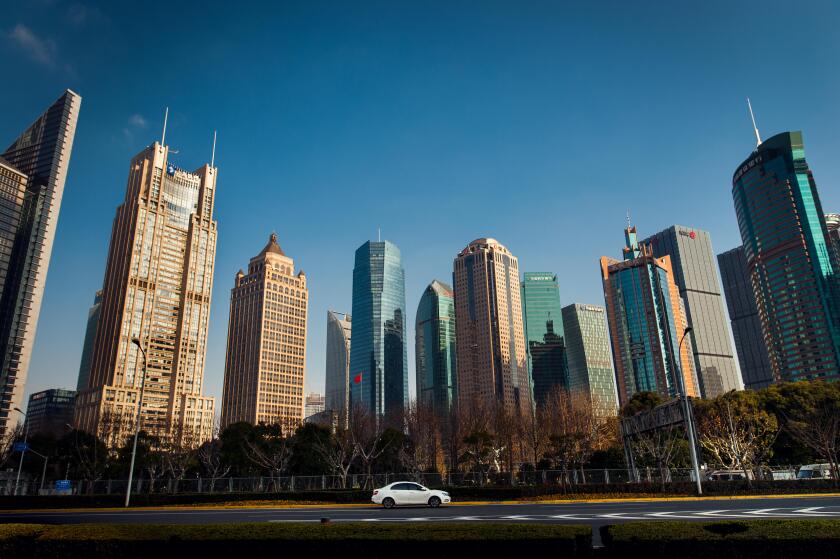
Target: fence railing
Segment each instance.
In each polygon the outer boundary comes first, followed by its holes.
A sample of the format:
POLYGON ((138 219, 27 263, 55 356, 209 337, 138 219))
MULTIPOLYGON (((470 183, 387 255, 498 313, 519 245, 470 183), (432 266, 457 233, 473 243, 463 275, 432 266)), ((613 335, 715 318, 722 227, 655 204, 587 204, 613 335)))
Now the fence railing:
MULTIPOLYGON (((186 493, 268 493, 353 489, 371 489, 381 487, 396 481, 414 481, 431 488, 452 487, 497 487, 549 485, 570 487, 588 485, 639 483, 664 484, 694 481, 694 475, 691 469, 674 469, 638 468, 635 472, 627 469, 581 469, 522 471, 515 473, 504 472, 402 473, 376 474, 349 474, 346 478, 338 475, 258 477, 240 478, 233 477, 217 478, 200 477, 177 479, 136 479, 132 484, 132 492, 139 493, 181 494, 186 493)), ((47 494, 98 495, 121 494, 126 492, 127 480, 108 479, 94 480, 47 481, 42 485, 38 478, 21 479, 15 491, 15 478, 0 479, 0 495, 28 495, 47 494)), ((750 474, 757 479, 795 479, 798 467, 764 469, 750 474)), ((735 481, 741 478, 738 471, 718 476, 714 479, 735 481)), ((704 478, 712 472, 705 471, 704 478)))

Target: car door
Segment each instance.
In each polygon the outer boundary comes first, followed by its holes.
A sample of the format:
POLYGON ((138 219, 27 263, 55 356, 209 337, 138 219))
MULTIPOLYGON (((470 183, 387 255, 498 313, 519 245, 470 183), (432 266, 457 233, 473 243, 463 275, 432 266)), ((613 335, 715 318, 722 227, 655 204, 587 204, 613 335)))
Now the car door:
POLYGON ((410 484, 406 483, 398 483, 393 486, 391 490, 392 492, 392 498, 394 499, 396 504, 400 505, 411 504, 412 495, 413 491, 411 491, 410 484))
POLYGON ((405 484, 410 487, 410 492, 411 504, 426 504, 428 497, 428 491, 420 485, 414 483, 405 484))

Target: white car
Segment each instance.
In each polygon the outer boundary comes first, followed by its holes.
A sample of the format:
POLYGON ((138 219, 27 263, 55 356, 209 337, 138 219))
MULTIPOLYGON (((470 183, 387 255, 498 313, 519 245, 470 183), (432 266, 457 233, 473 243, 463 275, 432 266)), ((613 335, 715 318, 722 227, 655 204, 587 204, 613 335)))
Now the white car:
POLYGON ((396 482, 378 489, 374 489, 372 497, 372 503, 380 504, 386 508, 391 508, 397 505, 427 505, 433 508, 439 507, 442 504, 448 504, 451 500, 449 495, 446 491, 432 490, 413 482, 396 482))

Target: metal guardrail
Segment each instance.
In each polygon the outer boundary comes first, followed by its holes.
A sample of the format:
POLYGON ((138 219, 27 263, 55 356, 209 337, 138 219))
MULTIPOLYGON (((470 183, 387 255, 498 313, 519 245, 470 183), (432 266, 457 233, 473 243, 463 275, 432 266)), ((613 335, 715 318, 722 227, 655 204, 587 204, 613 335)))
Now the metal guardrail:
MULTIPOLYGON (((501 487, 550 485, 571 487, 575 486, 636 483, 664 484, 694 481, 691 469, 672 469, 640 468, 633 472, 627 469, 587 469, 523 471, 512 474, 507 472, 467 473, 399 473, 366 475, 362 474, 351 474, 344 478, 335 475, 259 477, 239 478, 234 477, 218 478, 151 479, 143 478, 134 480, 131 491, 138 493, 180 494, 185 493, 269 493, 353 489, 365 490, 384 486, 396 481, 414 481, 432 488, 449 487, 501 487)), ((0 495, 35 495, 39 494, 96 495, 125 494, 128 480, 103 479, 99 480, 71 480, 67 483, 47 482, 41 491, 39 478, 22 480, 15 493, 15 479, 0 479, 0 495)), ((798 467, 764 470, 757 479, 795 479, 798 467)))

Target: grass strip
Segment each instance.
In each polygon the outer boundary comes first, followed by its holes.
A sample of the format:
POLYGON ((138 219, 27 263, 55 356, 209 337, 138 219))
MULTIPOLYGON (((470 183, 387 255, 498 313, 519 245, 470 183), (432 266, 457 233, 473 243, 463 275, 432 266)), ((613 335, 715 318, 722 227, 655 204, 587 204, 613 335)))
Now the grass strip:
POLYGON ((836 556, 840 540, 840 520, 828 519, 758 519, 704 522, 658 521, 629 523, 607 526, 601 529, 602 540, 610 556, 634 556, 696 558, 720 557, 773 559, 786 557, 821 556, 829 557, 836 556))
POLYGON ((413 557, 458 557, 504 553, 549 553, 556 556, 585 557, 591 552, 591 527, 584 526, 531 524, 423 523, 322 523, 254 523, 211 525, 90 524, 78 525, 0 525, 0 555, 3 559, 82 558, 127 559, 137 557, 160 559, 164 557, 197 557, 203 554, 238 557, 281 553, 290 556, 297 554, 373 558, 398 556, 402 559, 413 557))

